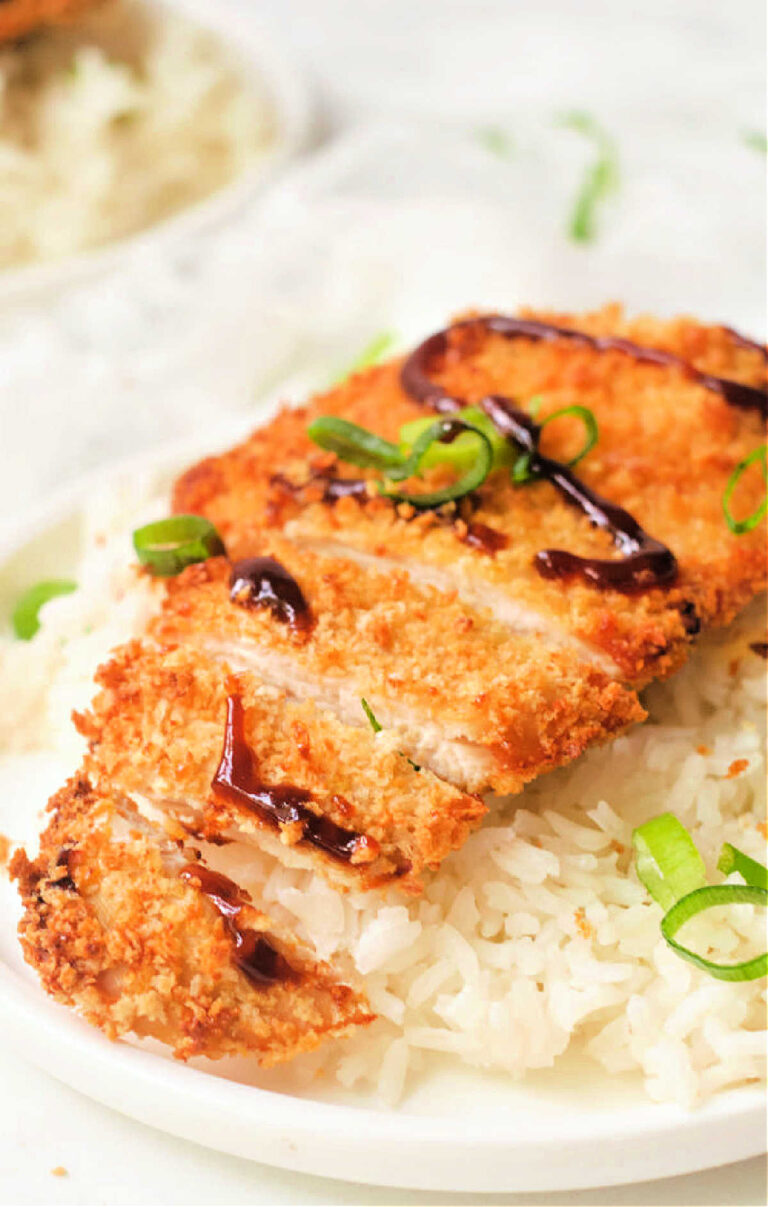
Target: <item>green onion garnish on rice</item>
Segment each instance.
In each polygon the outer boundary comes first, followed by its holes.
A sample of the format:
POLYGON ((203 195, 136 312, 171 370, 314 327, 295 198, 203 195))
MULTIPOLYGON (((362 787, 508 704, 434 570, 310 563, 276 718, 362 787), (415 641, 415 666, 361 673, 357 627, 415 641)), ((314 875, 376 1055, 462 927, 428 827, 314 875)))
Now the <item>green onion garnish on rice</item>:
POLYGON ((724 843, 717 868, 727 875, 738 873, 745 880, 745 884, 706 885, 704 864, 688 831, 674 815, 665 813, 643 824, 633 832, 637 874, 655 901, 666 911, 661 922, 661 932, 668 945, 682 958, 719 980, 734 982, 753 980, 768 975, 768 953, 734 964, 722 964, 703 956, 681 943, 676 936, 685 923, 700 913, 714 907, 746 903, 765 908, 768 904, 768 869, 728 843, 724 843))
POLYGON ((661 927, 662 934, 669 946, 681 957, 719 980, 734 982, 753 980, 768 976, 768 952, 749 960, 733 964, 720 964, 700 955, 677 941, 674 937, 684 924, 699 913, 716 906, 746 903, 764 907, 768 904, 768 891, 748 885, 719 885, 699 888, 683 897, 669 909, 662 920, 661 927))
POLYGON ((572 213, 569 226, 569 235, 575 242, 589 242, 595 239, 597 232, 597 212, 599 204, 618 189, 619 179, 619 162, 614 141, 592 116, 582 111, 575 111, 564 115, 559 120, 560 125, 582 134, 591 140, 597 152, 595 160, 586 170, 572 213))
POLYGON ((39 614, 40 608, 46 603, 54 598, 72 593, 77 589, 77 583, 68 579, 43 580, 29 588, 16 603, 12 615, 12 625, 16 638, 23 640, 31 640, 40 629, 39 614))
POLYGON ((134 531, 133 538, 134 548, 141 564, 147 567, 155 577, 169 577, 177 575, 188 566, 225 553, 225 548, 222 540, 213 524, 203 517, 192 515, 176 515, 144 526, 134 531))
POLYGON ((680 897, 706 884, 706 870, 702 859, 687 829, 672 813, 667 812, 654 818, 637 828, 633 834, 633 845, 635 850, 637 875, 656 901, 665 909, 669 909, 680 897))
POLYGON ((735 872, 741 875, 747 885, 768 890, 768 869, 729 843, 724 843, 718 862, 718 868, 724 875, 729 875, 735 872))
POLYGON ((768 510, 768 445, 764 444, 752 452, 736 466, 727 484, 722 503, 726 522, 731 532, 737 535, 741 535, 754 529, 760 522, 768 510), (752 514, 740 520, 735 519, 730 508, 730 500, 742 476, 755 461, 760 463, 766 488, 766 492, 761 503, 752 514))

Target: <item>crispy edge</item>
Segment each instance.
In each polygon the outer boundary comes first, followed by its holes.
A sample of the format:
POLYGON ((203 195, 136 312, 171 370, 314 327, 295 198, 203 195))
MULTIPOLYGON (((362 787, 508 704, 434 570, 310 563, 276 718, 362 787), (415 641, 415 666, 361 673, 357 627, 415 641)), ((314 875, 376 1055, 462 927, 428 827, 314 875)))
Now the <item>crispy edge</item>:
MULTIPOLYGON (((78 1010, 112 1039, 131 1033, 154 1036, 173 1047, 175 1057, 253 1055, 266 1067, 315 1048, 326 1039, 373 1020, 362 993, 336 980, 328 966, 315 963, 283 937, 279 947, 299 973, 298 983, 278 983, 259 990, 233 964, 231 939, 204 895, 165 866, 160 832, 148 837, 148 824, 126 803, 96 792, 85 778, 75 776, 48 804, 53 816, 42 837, 39 858, 31 861, 24 850, 17 851, 10 865, 25 908, 18 930, 26 960, 37 972, 46 991, 57 1000, 78 1010), (110 830, 118 812, 129 822, 129 832, 116 840, 110 830)), ((264 931, 270 920, 255 908, 248 910, 248 926, 264 931)))

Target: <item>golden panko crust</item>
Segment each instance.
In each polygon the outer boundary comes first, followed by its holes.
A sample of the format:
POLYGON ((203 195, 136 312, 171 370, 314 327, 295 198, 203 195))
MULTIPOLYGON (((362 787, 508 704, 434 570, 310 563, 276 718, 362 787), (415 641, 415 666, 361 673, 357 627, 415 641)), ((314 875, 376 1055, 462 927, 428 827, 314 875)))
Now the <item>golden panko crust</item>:
POLYGON ((202 834, 207 838, 233 834, 260 844, 277 835, 281 851, 297 855, 342 888, 372 888, 393 882, 406 893, 420 891, 419 874, 461 845, 488 810, 479 798, 459 792, 427 771, 416 771, 409 760, 366 728, 346 726, 308 701, 294 701, 249 673, 232 676, 224 665, 208 661, 192 647, 152 647, 134 642, 118 650, 97 675, 102 688, 90 712, 75 719, 89 742, 88 772, 95 782, 150 797, 154 802, 193 810, 202 816, 202 834), (296 787, 311 794, 306 806, 315 814, 368 839, 369 861, 341 862, 305 840, 299 828, 288 823, 277 830, 252 809, 217 796, 211 788, 222 753, 229 694, 243 700, 246 739, 263 785, 296 787))
MULTIPOLYGON (((417 731, 429 722, 447 736, 474 743, 486 751, 485 782, 470 784, 472 790, 518 791, 527 780, 577 756, 590 745, 614 736, 645 716, 636 696, 594 666, 575 658, 572 651, 545 649, 533 636, 517 634, 497 622, 488 609, 471 609, 450 593, 415 585, 404 571, 387 575, 364 570, 348 560, 304 552, 278 536, 253 536, 251 552, 271 555, 294 576, 309 606, 310 626, 296 633, 267 608, 245 608, 229 601, 229 564, 222 558, 196 564, 169 583, 163 609, 149 629, 157 641, 195 643, 207 650, 215 640, 222 648, 250 650, 253 659, 275 653, 296 670, 297 683, 340 684, 357 699, 365 697, 384 727, 407 715, 417 731)), ((360 703, 356 704, 360 724, 367 725, 360 703)))
MULTIPOLYGON (((471 517, 506 536, 507 546, 491 556, 466 542, 466 514, 453 524, 432 513, 415 516, 379 496, 364 503, 350 497, 326 504, 316 483, 298 496, 284 482, 304 483, 329 465, 341 476, 360 476, 352 466, 340 466, 307 439, 306 424, 319 414, 339 415, 396 441, 401 424, 429 413, 403 393, 399 360, 362 372, 304 407, 284 411, 239 447, 192 468, 176 483, 174 509, 205 514, 219 527, 232 557, 247 554, 256 527, 283 527, 296 542, 346 549, 421 570, 424 566, 450 574, 452 581, 492 600, 507 597, 612 658, 623 678, 636 685, 677 670, 687 656, 691 615, 702 625, 725 625, 766 584, 764 525, 743 536, 732 535, 724 521, 721 502, 729 477, 740 460, 766 439, 759 414, 735 407, 674 367, 643 364, 619 352, 604 353, 567 341, 510 340, 469 327, 454 332, 434 378, 449 392, 474 403, 489 393, 504 393, 522 402, 540 398, 539 421, 561 407, 577 404, 591 408, 599 422, 600 440, 576 471, 586 484, 631 512, 649 533, 672 548, 681 571, 673 586, 632 595, 595 588, 580 580, 544 580, 533 567, 534 555, 543 548, 562 548, 583 556, 618 557, 608 534, 594 528, 545 481, 515 489, 504 470, 492 474, 479 492, 479 505, 471 517)), ((619 307, 608 307, 590 316, 542 315, 533 316, 594 334, 613 334, 674 352, 704 370, 757 386, 765 384, 765 361, 760 352, 743 346, 726 328, 704 326, 687 317, 663 323, 649 318, 625 320, 619 307)), ((581 429, 572 419, 547 427, 541 447, 552 456, 567 459, 577 448, 581 429)), ((745 515, 758 505, 763 490, 759 472, 746 477, 733 504, 745 515)))
POLYGON ((363 994, 338 980, 327 967, 309 958, 285 934, 277 938, 268 917, 250 903, 244 906, 242 923, 265 938, 290 966, 290 977, 258 986, 240 970, 233 956, 233 938, 195 879, 179 875, 186 858, 124 798, 94 790, 85 778, 75 778, 50 800, 53 816, 42 837, 39 857, 32 861, 22 849, 12 858, 11 873, 18 881, 25 912, 18 928, 26 961, 36 969, 48 994, 75 1008, 113 1039, 129 1034, 154 1037, 173 1047, 175 1057, 253 1055, 266 1067, 314 1048, 325 1039, 373 1020, 363 994))

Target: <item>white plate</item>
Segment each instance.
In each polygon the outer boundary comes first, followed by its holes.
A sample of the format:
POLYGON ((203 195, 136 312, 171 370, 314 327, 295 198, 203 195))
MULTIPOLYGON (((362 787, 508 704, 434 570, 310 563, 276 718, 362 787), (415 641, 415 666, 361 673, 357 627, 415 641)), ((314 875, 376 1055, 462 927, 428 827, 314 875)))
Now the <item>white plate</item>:
POLYGON ((47 261, 0 271, 0 302, 57 290, 78 281, 112 270, 139 251, 188 239, 225 223, 274 177, 275 173, 308 144, 313 120, 311 92, 302 68, 260 25, 257 16, 249 17, 230 0, 157 0, 145 0, 161 10, 175 10, 218 36, 247 83, 250 78, 262 93, 272 115, 275 132, 269 147, 236 179, 205 198, 144 229, 100 247, 47 261))
MULTIPOLYGON (((219 1150, 301 1172, 364 1183, 444 1191, 494 1192, 564 1190, 669 1177, 758 1155, 765 1150, 766 1115, 764 1091, 753 1087, 726 1092, 693 1113, 648 1101, 636 1077, 608 1078, 591 1063, 564 1060, 553 1069, 516 1082, 435 1062, 421 1084, 395 1112, 382 1109, 372 1100, 338 1090, 297 1092, 278 1069, 266 1074, 243 1059, 184 1067, 156 1051, 111 1042, 44 996, 31 971, 23 964, 15 932, 20 908, 12 887, 0 882, 0 1022, 4 1039, 52 1075, 93 1098, 144 1123, 219 1150)), ((116 470, 86 480, 26 520, 22 530, 0 552, 0 610, 7 606, 22 577, 66 571, 76 561, 83 503, 96 485, 117 480, 116 470)), ((0 831, 17 841, 32 839, 39 828, 41 804, 71 770, 41 756, 20 756, 7 765, 0 782, 0 831)), ((154 461, 159 479, 173 472, 194 453, 188 448, 154 461)))

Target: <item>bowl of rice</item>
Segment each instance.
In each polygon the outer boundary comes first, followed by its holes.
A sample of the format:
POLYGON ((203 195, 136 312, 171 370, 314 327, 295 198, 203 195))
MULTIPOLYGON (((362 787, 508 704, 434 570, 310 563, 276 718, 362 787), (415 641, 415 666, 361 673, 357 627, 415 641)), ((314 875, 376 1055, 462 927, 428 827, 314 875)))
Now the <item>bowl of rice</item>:
POLYGON ((225 4, 204 6, 195 0, 105 0, 66 24, 49 27, 0 47, 0 296, 58 283, 107 266, 138 244, 187 236, 215 226, 243 205, 308 138, 310 103, 299 72, 252 22, 225 4))

